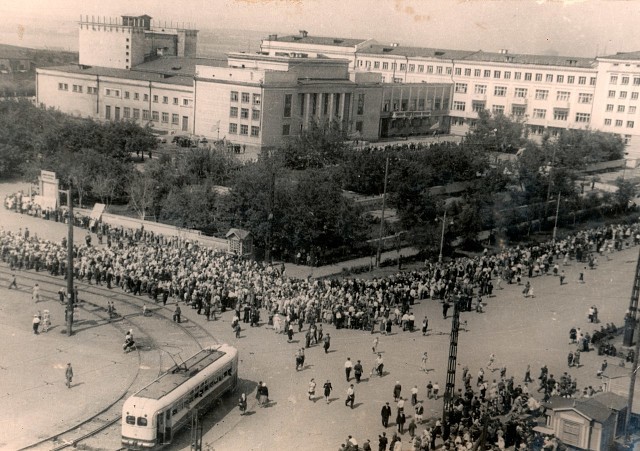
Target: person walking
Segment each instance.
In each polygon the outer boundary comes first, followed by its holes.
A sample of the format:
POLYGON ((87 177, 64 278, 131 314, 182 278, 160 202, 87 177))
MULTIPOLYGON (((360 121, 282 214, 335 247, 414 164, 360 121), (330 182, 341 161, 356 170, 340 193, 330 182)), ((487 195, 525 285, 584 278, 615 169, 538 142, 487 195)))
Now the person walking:
POLYGON ((421 358, 422 362, 421 367, 422 371, 427 372, 428 372, 427 366, 428 354, 426 351, 423 353, 422 360, 421 358))
POLYGON ((173 315, 173 321, 179 323, 181 322, 181 310, 179 305, 176 305, 173 315))
POLYGON ((32 300, 35 302, 33 303, 38 303, 40 300, 40 288, 39 286, 36 282, 32 290, 32 300))
POLYGON ((352 410, 354 406, 355 394, 354 384, 350 384, 346 392, 347 396, 345 402, 345 406, 349 405, 352 410))
POLYGON ((73 377, 73 371, 71 363, 68 363, 65 372, 66 385, 70 390, 73 377))
POLYGON ((308 399, 310 400, 314 400, 315 397, 316 383, 314 379, 315 378, 312 378, 309 383, 308 388, 308 399))
POLYGON ((397 429, 398 433, 403 434, 404 432, 404 427, 406 420, 406 416, 404 412, 403 411, 399 411, 396 418, 397 429))
POLYGON ((396 381, 395 385, 394 386, 393 393, 394 401, 396 401, 397 402, 401 395, 402 386, 401 385, 399 381, 396 381))
POLYGON ((428 319, 426 315, 425 316, 422 323, 422 335, 425 336, 427 335, 428 325, 428 319))
POLYGON ((390 408, 389 402, 386 402, 384 406, 382 407, 381 412, 382 426, 386 428, 388 427, 389 423, 389 419, 392 413, 391 406, 390 408))
POLYGON ((33 333, 35 334, 39 334, 38 330, 41 321, 40 316, 39 314, 35 314, 33 318, 32 323, 33 333))
POLYGON ((14 274, 11 275, 11 280, 9 284, 8 289, 9 289, 13 288, 18 289, 16 278, 16 275, 14 274))
POLYGON ((379 337, 376 336, 373 341, 372 350, 374 354, 377 352, 377 347, 379 343, 379 337))
POLYGON ((327 379, 327 380, 323 386, 324 392, 324 396, 327 404, 331 403, 329 398, 333 389, 332 385, 329 379, 327 379))
POLYGON ((330 335, 328 332, 323 339, 324 343, 323 346, 325 354, 329 352, 328 351, 330 347, 330 335))
POLYGON ((353 368, 353 365, 350 359, 350 357, 347 357, 347 359, 344 365, 346 380, 348 383, 350 380, 350 375, 353 368))
POLYGON ((245 414, 247 407, 247 401, 246 394, 243 392, 240 397, 238 403, 239 409, 241 413, 240 415, 245 415, 245 414))
POLYGON ((356 366, 355 364, 354 366, 354 372, 355 378, 357 383, 360 383, 362 374, 363 372, 363 367, 360 360, 357 360, 356 366))
POLYGON ((388 439, 386 436, 386 432, 382 432, 378 439, 379 440, 378 451, 387 451, 388 439))

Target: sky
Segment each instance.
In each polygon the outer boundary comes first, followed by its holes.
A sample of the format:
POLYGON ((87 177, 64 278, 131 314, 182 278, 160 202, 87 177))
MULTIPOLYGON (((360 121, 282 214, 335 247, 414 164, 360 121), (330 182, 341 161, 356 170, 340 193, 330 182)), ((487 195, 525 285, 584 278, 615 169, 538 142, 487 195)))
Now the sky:
POLYGON ((77 49, 77 22, 81 15, 114 17, 125 14, 135 15, 147 14, 160 21, 185 23, 201 30, 230 29, 254 30, 268 33, 293 34, 304 28, 311 35, 363 38, 375 38, 378 42, 453 49, 495 51, 506 49, 513 53, 533 53, 591 57, 619 52, 640 50, 640 0, 108 0, 0 0, 0 43, 40 47, 49 46, 77 49))

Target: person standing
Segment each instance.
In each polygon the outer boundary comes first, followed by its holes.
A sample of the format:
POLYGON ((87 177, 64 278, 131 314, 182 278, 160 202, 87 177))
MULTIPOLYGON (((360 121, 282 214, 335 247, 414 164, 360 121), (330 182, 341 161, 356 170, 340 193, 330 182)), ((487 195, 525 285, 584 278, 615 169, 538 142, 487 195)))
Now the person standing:
POLYGON ((421 424, 423 420, 424 408, 422 402, 418 402, 414 408, 415 412, 415 419, 416 423, 421 424))
POLYGON ((324 396, 327 404, 331 403, 329 398, 333 389, 332 385, 329 379, 327 379, 327 380, 323 386, 324 392, 324 396))
POLYGON ((391 406, 390 408, 389 402, 386 402, 384 406, 382 407, 381 412, 382 426, 386 428, 387 428, 389 423, 389 419, 392 413, 391 406))
POLYGON ((40 288, 38 284, 39 283, 36 283, 33 288, 32 291, 32 298, 35 303, 38 303, 40 299, 40 288))
POLYGON ((378 451, 387 451, 388 439, 386 436, 386 432, 383 432, 382 435, 379 435, 379 439, 378 451))
POLYGON ((439 386, 438 382, 435 382, 433 386, 433 395, 436 401, 437 399, 438 401, 439 391, 439 386))
POLYGON ((422 323, 422 332, 423 336, 425 336, 427 335, 428 325, 428 319, 426 315, 425 316, 422 323))
POLYGON ((239 409, 241 413, 241 415, 245 415, 245 414, 247 407, 247 401, 246 394, 243 392, 240 397, 238 403, 239 409))
POLYGON ((181 311, 180 306, 176 304, 176 306, 173 315, 173 321, 179 323, 181 322, 181 311))
POLYGON ((315 378, 312 378, 309 383, 308 390, 308 399, 310 400, 314 400, 315 395, 316 383, 314 379, 315 378))
POLYGON ((73 371, 71 363, 68 363, 65 372, 66 385, 70 390, 73 377, 73 371))
POLYGON ((404 425, 406 421, 406 417, 404 412, 403 411, 399 411, 396 418, 397 429, 398 433, 403 434, 404 432, 404 425))
POLYGON ((428 354, 427 352, 424 352, 422 358, 422 371, 427 372, 428 372, 427 366, 428 354))
POLYGON ((377 352, 377 347, 379 343, 379 337, 376 336, 373 341, 372 350, 374 354, 377 352))
POLYGON ((323 345, 325 353, 325 354, 328 353, 329 347, 330 349, 330 335, 328 332, 323 339, 324 343, 323 345))
POLYGON ((445 319, 447 318, 447 314, 450 307, 450 306, 449 302, 445 299, 445 300, 442 307, 443 319, 445 319))
POLYGON ((348 357, 344 365, 346 380, 348 383, 350 380, 350 375, 353 368, 353 365, 350 359, 350 357, 348 357))
POLYGON ((399 381, 396 381, 395 385, 394 386, 393 393, 394 401, 396 401, 397 402, 401 395, 401 391, 402 387, 399 381))
POLYGON ((33 333, 35 334, 39 334, 38 329, 41 321, 40 316, 39 314, 35 314, 33 318, 32 323, 33 333))
POLYGON ((357 383, 360 383, 361 378, 363 371, 363 367, 360 360, 358 360, 356 364, 355 366, 354 364, 354 372, 355 378, 357 383))
POLYGON ((16 276, 17 275, 13 274, 11 276, 11 280, 9 285, 8 288, 9 289, 13 288, 18 289, 17 285, 16 276))
MULTIPOLYGON (((378 376, 382 377, 383 373, 383 369, 384 365, 383 358, 381 353, 378 353, 378 355, 375 362, 374 368, 378 376)), ((373 371, 372 374, 370 375, 373 375, 373 371)))
POLYGON ((413 385, 415 386, 411 389, 411 402, 412 406, 414 406, 416 405, 418 401, 417 399, 418 389, 417 385, 413 385))
POLYGON ((351 409, 353 409, 355 397, 355 392, 354 385, 352 384, 351 383, 346 392, 347 396, 346 400, 345 401, 345 406, 349 405, 351 409))

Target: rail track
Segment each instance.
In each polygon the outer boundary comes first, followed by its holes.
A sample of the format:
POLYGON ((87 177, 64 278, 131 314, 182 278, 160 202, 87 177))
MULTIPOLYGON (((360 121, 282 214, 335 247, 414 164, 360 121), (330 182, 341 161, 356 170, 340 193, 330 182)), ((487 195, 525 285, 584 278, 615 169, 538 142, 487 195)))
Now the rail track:
MULTIPOLYGON (((19 450, 61 450, 71 447, 76 448, 81 443, 86 443, 102 434, 117 434, 120 422, 123 402, 143 385, 154 380, 140 381, 140 368, 145 365, 150 365, 151 358, 148 353, 140 353, 141 349, 159 351, 158 358, 162 361, 162 352, 168 353, 173 360, 173 354, 162 347, 171 348, 171 343, 166 342, 165 329, 148 327, 149 318, 142 317, 142 306, 148 298, 141 296, 136 296, 122 291, 119 287, 111 289, 98 285, 90 285, 80 281, 76 281, 80 294, 79 308, 96 319, 92 327, 112 326, 124 334, 132 326, 136 331, 138 370, 132 380, 121 396, 101 411, 87 419, 52 436, 40 440, 19 450), (118 316, 110 318, 107 309, 93 299, 88 299, 87 295, 94 297, 106 298, 114 303, 118 316)), ((176 328, 189 337, 192 343, 200 349, 219 342, 208 330, 198 323, 187 319, 182 323, 173 322, 173 313, 168 307, 152 303, 148 309, 154 321, 164 323, 169 322, 170 327, 176 328)), ((46 272, 36 272, 23 270, 18 272, 21 291, 30 292, 31 288, 23 282, 28 281, 39 284, 42 298, 59 303, 58 289, 64 282, 63 278, 50 275, 46 272)), ((0 263, 0 283, 9 282, 11 272, 5 263, 0 263)))

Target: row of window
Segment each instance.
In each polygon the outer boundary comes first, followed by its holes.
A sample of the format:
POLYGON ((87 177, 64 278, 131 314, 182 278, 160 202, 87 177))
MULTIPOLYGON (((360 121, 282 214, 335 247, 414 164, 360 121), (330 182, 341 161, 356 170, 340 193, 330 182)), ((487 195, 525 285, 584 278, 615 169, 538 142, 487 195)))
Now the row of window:
MULTIPOLYGON (((453 72, 451 67, 446 67, 438 65, 419 65, 408 63, 383 62, 366 60, 358 60, 358 66, 370 69, 388 71, 412 72, 432 74, 444 74, 450 75, 463 76, 480 78, 511 79, 520 80, 553 83, 551 82, 562 83, 575 84, 577 78, 577 84, 586 85, 587 81, 587 76, 579 76, 559 74, 548 74, 514 71, 491 70, 491 69, 466 68, 456 67, 453 72)), ((596 85, 596 77, 590 77, 589 80, 590 85, 596 85)))
MULTIPOLYGON (((105 96, 110 97, 120 98, 122 93, 120 89, 105 88, 105 96)), ((128 91, 123 91, 123 98, 126 99, 140 100, 140 93, 136 92, 132 93, 128 91)), ((78 93, 83 93, 83 86, 74 84, 72 86, 72 91, 78 93)), ((69 91, 69 85, 66 83, 58 83, 58 90, 69 91)), ((87 94, 97 94, 97 87, 87 86, 87 94)), ((189 106, 191 101, 187 98, 182 98, 182 106, 189 106)), ((152 95, 153 103, 160 103, 160 95, 152 95)), ((179 97, 172 97, 172 105, 180 105, 179 97)), ((169 104, 169 96, 162 96, 162 104, 169 104)), ((144 93, 142 97, 142 101, 149 102, 149 94, 144 93)))
MULTIPOLYGON (((619 91, 618 96, 618 98, 623 99, 627 98, 628 91, 619 91)), ((616 91, 614 90, 609 90, 608 93, 608 98, 616 98, 616 91)), ((638 100, 638 96, 639 98, 638 92, 631 92, 631 100, 638 100)))
MULTIPOLYGON (((636 112, 636 106, 629 106, 627 110, 625 105, 618 105, 617 108, 617 112, 622 113, 624 113, 626 108, 628 114, 635 114, 636 112)), ((606 111, 609 112, 613 112, 614 110, 614 105, 612 104, 607 104, 606 107, 606 111)))
MULTIPOLYGON (((112 105, 105 105, 105 119, 111 120, 129 119, 139 120, 141 112, 142 110, 142 120, 151 120, 157 122, 167 123, 171 122, 172 125, 179 125, 179 114, 166 112, 150 111, 146 109, 141 110, 137 108, 123 107, 124 108, 118 107, 113 108, 113 117, 112 114, 112 105)), ((183 121, 188 120, 187 116, 183 116, 183 121)))
MULTIPOLYGON (((620 84, 623 85, 628 85, 630 81, 630 77, 629 76, 625 76, 611 75, 610 78, 610 84, 618 84, 618 80, 620 80, 620 84)), ((633 79, 633 85, 636 86, 640 86, 640 76, 634 76, 633 79)))
MULTIPOLYGON (((249 108, 240 108, 240 119, 249 119, 249 108)), ((252 109, 251 114, 251 120, 257 121, 260 120, 260 110, 252 109)), ((230 117, 234 118, 238 118, 238 107, 230 106, 230 117)))
MULTIPOLYGON (((319 113, 323 115, 328 115, 331 107, 331 102, 333 102, 333 112, 334 116, 340 116, 341 101, 343 101, 344 113, 345 117, 349 115, 349 111, 351 99, 351 93, 298 93, 299 116, 304 117, 308 106, 310 116, 314 116, 319 113), (309 100, 309 104, 307 106, 307 96, 309 100)), ((283 115, 284 118, 290 118, 292 113, 292 106, 293 94, 284 94, 283 115)), ((358 93, 356 101, 356 115, 363 115, 365 110, 365 93, 358 93)))
POLYGON ((436 98, 428 99, 427 103, 424 98, 416 99, 394 99, 393 101, 389 99, 385 99, 383 103, 383 112, 398 111, 419 111, 447 109, 450 100, 447 98, 434 97, 436 98))
MULTIPOLYGON (((250 103, 251 98, 251 94, 246 92, 239 93, 238 91, 230 91, 230 101, 234 102, 238 102, 239 97, 241 99, 241 103, 250 103)), ((261 105, 261 94, 253 94, 253 105, 261 105)))
MULTIPOLYGON (((578 93, 578 103, 589 104, 593 102, 593 94, 589 93, 578 93)), ((549 95, 549 90, 543 89, 535 89, 535 100, 547 100, 549 95)), ((556 91, 556 101, 570 101, 571 92, 567 91, 556 91)), ((505 86, 494 86, 494 96, 503 97, 507 95, 508 88, 505 86)), ((528 95, 528 88, 514 88, 514 97, 521 98, 526 98, 528 95)), ((455 83, 454 90, 457 93, 467 93, 468 87, 467 83, 455 83)), ((474 94, 484 95, 487 91, 487 85, 477 84, 474 87, 474 94)))
MULTIPOLYGON (((211 377, 207 380, 201 383, 189 393, 185 395, 182 399, 178 400, 175 405, 171 409, 171 415, 176 415, 181 410, 186 407, 188 408, 192 401, 197 398, 203 397, 205 393, 221 382, 226 378, 232 376, 232 368, 228 368, 223 373, 222 371, 211 377)), ((167 420, 169 416, 167 412, 167 420)))
MULTIPOLYGON (((553 120, 562 121, 568 120, 569 110, 561 108, 555 108, 553 111, 553 120)), ((511 110, 511 115, 518 117, 525 116, 527 107, 524 105, 512 105, 511 110)), ((582 123, 586 123, 590 122, 590 113, 576 113, 575 122, 582 123)), ((546 109, 533 108, 532 117, 538 119, 545 119, 547 111, 546 109)), ((472 101, 472 112, 479 112, 485 110, 486 106, 485 102, 477 101, 472 101)), ((466 102, 454 101, 453 103, 452 110, 457 111, 466 111, 466 102)), ((492 114, 505 114, 505 105, 492 105, 492 114)))
MULTIPOLYGON (((244 124, 240 124, 239 129, 239 134, 247 136, 249 133, 249 126, 244 124)), ((238 123, 229 123, 229 134, 238 134, 238 123)), ((260 133, 260 126, 251 126, 250 129, 252 137, 258 137, 260 133)))
MULTIPOLYGON (((608 118, 604 118, 604 125, 607 126, 611 126, 612 124, 612 119, 608 118)), ((615 120, 615 127, 622 127, 624 121, 622 120, 615 120)), ((627 121, 626 123, 626 127, 629 128, 634 128, 634 121, 627 121)))

